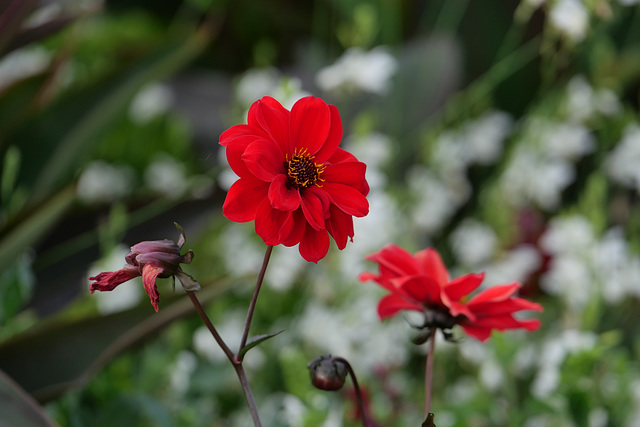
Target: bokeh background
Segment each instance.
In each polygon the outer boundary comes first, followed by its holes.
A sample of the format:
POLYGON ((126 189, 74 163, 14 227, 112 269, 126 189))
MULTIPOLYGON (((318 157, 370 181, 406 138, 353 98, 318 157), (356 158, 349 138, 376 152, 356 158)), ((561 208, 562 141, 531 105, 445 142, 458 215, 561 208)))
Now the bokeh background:
POLYGON ((220 213, 226 190, 235 179, 217 142, 222 130, 244 121, 252 101, 269 94, 288 107, 305 94, 319 96, 338 107, 344 122, 344 147, 368 164, 370 215, 355 221, 355 239, 341 252, 334 247, 318 265, 305 263, 294 248, 276 247, 258 305, 251 334, 286 331, 249 352, 245 364, 265 426, 358 426, 350 387, 331 394, 311 388, 305 364, 327 352, 347 358, 355 369, 379 425, 416 426, 422 422, 425 347, 410 343, 416 333, 405 315, 380 323, 375 310, 383 289, 357 281, 358 273, 376 267, 362 258, 392 242, 414 251, 430 246, 438 249, 454 275, 486 271, 485 287, 520 280, 523 296, 543 304, 542 329, 533 333, 505 332, 482 344, 454 330, 457 342, 436 342, 433 410, 437 427, 496 426, 640 426, 640 201, 640 11, 635 0, 184 0, 63 0, 0 0, 0 425, 5 426, 129 426, 251 426, 236 376, 180 289, 160 279, 161 311, 155 314, 139 281, 122 285, 112 292, 89 295, 87 276, 121 268, 129 246, 139 241, 178 237, 173 221, 182 225, 196 257, 186 269, 204 285, 200 295, 225 340, 238 343, 246 310, 265 248, 250 224, 231 223, 220 213))

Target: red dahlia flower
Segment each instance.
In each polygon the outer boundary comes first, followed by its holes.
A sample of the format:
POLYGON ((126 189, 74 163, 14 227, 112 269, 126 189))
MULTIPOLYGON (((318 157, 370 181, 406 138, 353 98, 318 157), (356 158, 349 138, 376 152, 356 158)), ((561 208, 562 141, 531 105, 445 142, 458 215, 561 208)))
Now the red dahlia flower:
POLYGON ((179 227, 181 234, 178 244, 170 240, 145 241, 132 246, 130 251, 125 258, 127 264, 120 270, 113 272, 103 272, 88 279, 94 281, 90 286, 91 293, 97 291, 111 291, 119 285, 136 277, 142 276, 144 288, 149 297, 156 312, 158 311, 159 293, 155 282, 157 278, 177 277, 185 289, 191 291, 200 289, 200 285, 193 277, 182 271, 180 263, 189 264, 194 256, 193 251, 189 250, 185 255, 180 255, 180 250, 185 240, 183 231, 179 227))
POLYGON ((536 319, 516 319, 513 314, 521 310, 543 311, 541 305, 513 296, 521 285, 517 283, 501 285, 486 289, 467 300, 467 296, 479 286, 484 278, 484 274, 468 274, 451 280, 438 252, 430 248, 420 251, 413 255, 394 245, 389 245, 366 258, 379 264, 379 275, 366 272, 361 274, 359 280, 364 281, 373 280, 392 293, 379 301, 378 312, 381 319, 393 316, 401 310, 413 310, 423 312, 425 316, 425 323, 421 327, 442 329, 445 333, 458 323, 467 334, 481 341, 488 339, 492 329, 502 330, 522 328, 531 331, 538 329, 541 323, 536 319))
POLYGON ((230 188, 223 206, 223 214, 232 221, 241 222, 255 221, 255 229, 266 245, 292 246, 299 243, 299 252, 305 260, 316 262, 323 258, 328 251, 330 234, 340 250, 345 247, 348 239, 353 239, 353 216, 362 217, 368 213, 367 195, 369 190, 365 177, 366 165, 338 146, 342 138, 342 124, 337 108, 315 97, 303 97, 288 111, 272 97, 263 97, 252 105, 248 114, 248 124, 233 126, 221 135, 220 144, 226 147, 227 158, 232 169, 240 178, 230 188))

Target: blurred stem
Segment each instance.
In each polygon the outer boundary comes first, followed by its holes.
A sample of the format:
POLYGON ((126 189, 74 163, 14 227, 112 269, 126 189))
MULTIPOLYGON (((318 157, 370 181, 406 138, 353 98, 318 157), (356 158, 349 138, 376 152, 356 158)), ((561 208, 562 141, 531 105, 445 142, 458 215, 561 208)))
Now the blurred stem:
POLYGON ((226 344, 215 328, 210 319, 204 310, 194 291, 186 291, 189 297, 196 310, 220 347, 228 358, 235 370, 239 380, 247 402, 253 421, 255 427, 262 427, 255 401, 242 364, 242 360, 235 355, 226 344))
POLYGON ((433 360, 435 344, 435 334, 437 329, 435 327, 431 333, 429 339, 429 348, 426 360, 425 379, 425 418, 427 418, 431 411, 432 389, 433 360))
POLYGON ((351 366, 347 360, 341 357, 334 357, 331 359, 335 362, 343 363, 347 369, 352 380, 360 412, 362 415, 362 423, 363 427, 368 427, 373 425, 370 422, 370 417, 368 412, 365 407, 363 397, 357 381, 356 375, 351 366))
POLYGON ((268 265, 273 248, 273 246, 267 246, 267 249, 264 258, 261 270, 258 276, 256 284, 250 304, 247 314, 247 316, 243 333, 238 352, 239 353, 238 360, 241 362, 244 356, 242 350, 246 345, 251 324, 261 286, 263 282, 267 266, 268 265))

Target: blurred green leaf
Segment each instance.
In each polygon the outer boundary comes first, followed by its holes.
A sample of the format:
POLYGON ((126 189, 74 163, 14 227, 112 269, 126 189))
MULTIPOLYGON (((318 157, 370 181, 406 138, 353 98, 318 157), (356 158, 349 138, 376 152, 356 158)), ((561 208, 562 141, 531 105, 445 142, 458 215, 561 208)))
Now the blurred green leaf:
POLYGON ((33 285, 35 280, 31 268, 31 261, 28 255, 24 254, 20 258, 7 269, 0 274, 0 325, 2 325, 22 308, 32 294, 33 285))
POLYGON ((20 218, 14 218, 7 223, 4 228, 0 228, 0 271, 5 271, 14 263, 16 258, 28 248, 37 242, 40 237, 45 233, 54 225, 59 218, 71 205, 75 199, 75 188, 69 186, 53 196, 49 199, 33 207, 27 212, 22 212, 20 218))
MULTIPOLYGON (((70 320, 62 319, 42 323, 31 331, 6 342, 0 345, 0 367, 40 401, 47 401, 57 397, 72 387, 81 387, 109 362, 128 348, 162 330, 171 322, 194 313, 191 303, 188 298, 181 298, 174 303, 163 308, 156 314, 146 301, 134 309, 105 316, 70 320)), ((204 304, 216 297, 230 285, 227 281, 220 281, 204 288, 199 293, 200 299, 204 304)))
POLYGON ((144 85, 167 77, 190 61, 203 50, 208 38, 199 33, 186 40, 168 44, 153 54, 140 60, 128 69, 107 82, 101 82, 99 86, 66 98, 57 105, 53 106, 18 135, 16 139, 37 143, 37 147, 52 147, 50 152, 42 152, 31 165, 30 169, 23 171, 23 177, 35 176, 31 196, 35 198, 44 196, 71 179, 76 172, 79 164, 100 140, 99 136, 108 129, 113 120, 125 111, 133 98, 144 85))
POLYGON ((261 343, 284 332, 284 329, 274 333, 255 336, 248 340, 247 344, 241 349, 238 355, 241 358, 251 349, 255 347, 261 343))
POLYGON ((2 425, 14 427, 37 427, 46 426, 48 427, 56 425, 49 418, 44 410, 22 389, 9 377, 0 369, 0 410, 2 425))

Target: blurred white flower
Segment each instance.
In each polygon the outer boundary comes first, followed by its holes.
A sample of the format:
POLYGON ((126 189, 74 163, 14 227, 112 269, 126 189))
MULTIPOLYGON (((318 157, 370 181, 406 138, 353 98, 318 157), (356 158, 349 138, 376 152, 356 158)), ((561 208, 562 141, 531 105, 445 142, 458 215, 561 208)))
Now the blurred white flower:
POLYGON ((522 206, 532 202, 546 210, 552 210, 557 208, 561 200, 561 192, 574 180, 575 174, 573 166, 565 159, 548 157, 538 149, 521 143, 515 150, 501 179, 501 185, 509 199, 515 206, 522 206))
POLYGON ((581 0, 558 0, 552 4, 549 14, 551 25, 559 31, 569 37, 572 41, 579 42, 585 38, 589 23, 589 18, 587 10, 581 0))
POLYGON ((468 218, 463 220, 450 237, 450 244, 457 259, 466 266, 470 267, 474 267, 486 262, 492 257, 497 244, 497 236, 491 227, 474 219, 468 218))
POLYGON ((487 265, 483 269, 485 272, 485 279, 482 288, 501 284, 516 282, 523 282, 534 272, 541 266, 542 260, 539 251, 531 245, 524 244, 516 247, 508 251, 495 261, 487 265))
POLYGON ((333 64, 319 70, 316 76, 316 83, 323 91, 334 91, 341 88, 355 88, 362 91, 377 94, 383 94, 387 92, 391 83, 391 78, 395 73, 398 67, 397 60, 383 47, 379 46, 367 52, 360 48, 354 47, 346 50, 340 58, 333 64))
POLYGON ((270 95, 279 82, 281 76, 277 69, 269 67, 270 68, 261 68, 251 69, 242 74, 235 88, 235 95, 237 99, 242 105, 247 106, 266 95, 270 95))
POLYGON ((48 67, 51 60, 51 55, 46 51, 39 47, 25 47, 27 48, 18 49, 7 54, 0 60, 0 89, 9 86, 15 82, 29 77, 42 72, 48 67))
POLYGON ((274 250, 270 259, 269 266, 266 272, 265 285, 278 291, 285 291, 289 290, 299 275, 304 269, 307 263, 302 257, 298 255, 298 249, 295 247, 288 247, 280 245, 274 250))
MULTIPOLYGON (((241 276, 247 274, 255 274, 260 268, 264 255, 265 249, 259 249, 261 246, 251 239, 250 234, 246 232, 246 228, 242 224, 230 223, 225 228, 221 234, 222 245, 225 249, 222 254, 227 270, 234 273, 234 275, 241 276)), ((261 248, 266 248, 263 244, 261 248)))
POLYGON ((493 359, 488 359, 481 365, 479 374, 479 378, 481 382, 485 388, 491 391, 496 391, 500 389, 504 382, 504 371, 502 367, 493 359))
POLYGON ((174 101, 175 96, 172 91, 167 85, 158 83, 146 85, 140 90, 131 103, 129 110, 129 115, 132 121, 140 125, 147 123, 153 119, 169 111, 174 101))
POLYGON ((582 253, 591 249, 595 243, 596 239, 591 223, 586 217, 579 215, 574 215, 563 217, 556 217, 551 220, 547 229, 541 237, 540 242, 541 247, 547 252, 554 255, 582 253))
POLYGON ((170 370, 170 382, 171 388, 177 392, 180 395, 184 394, 187 390, 190 383, 190 378, 197 366, 197 360, 195 355, 191 351, 183 350, 178 353, 177 358, 173 366, 170 370))
POLYGON ((440 179, 426 168, 416 166, 409 170, 407 179, 412 193, 417 199, 411 213, 412 222, 425 232, 432 233, 442 228, 461 205, 468 199, 470 190, 468 183, 462 176, 452 176, 446 182, 440 179))
POLYGON ((580 309, 586 306, 590 299, 595 296, 595 284, 590 274, 588 267, 583 260, 571 255, 555 256, 551 262, 549 271, 544 274, 541 279, 541 287, 547 292, 553 295, 562 295, 570 306, 576 309, 580 309))
MULTIPOLYGON (((97 292, 93 294, 92 299, 96 301, 98 311, 104 315, 110 314, 126 310, 135 307, 141 300, 143 296, 143 287, 141 278, 137 277, 124 285, 117 287, 110 292, 97 292)), ((115 271, 121 269, 125 263, 125 256, 129 253, 130 249, 124 245, 118 245, 107 256, 91 266, 88 273, 87 277, 92 277, 104 271, 115 271)))
POLYGON ((591 118, 595 112, 610 116, 620 111, 621 107, 620 102, 614 92, 609 89, 603 88, 594 90, 585 77, 581 75, 577 75, 570 80, 567 86, 567 103, 569 119, 573 122, 583 122, 591 118))
POLYGON ((640 194, 640 127, 637 123, 626 126, 622 140, 617 144, 606 160, 605 165, 605 170, 610 177, 621 184, 636 189, 640 194))
POLYGON ((605 427, 609 425, 608 423, 609 419, 607 410, 602 407, 598 407, 590 410, 588 417, 588 427, 605 427))
POLYGON ((500 111, 489 111, 482 116, 466 125, 463 131, 463 140, 464 154, 468 163, 486 165, 492 164, 498 159, 502 152, 504 140, 508 137, 511 131, 513 123, 512 119, 507 113, 500 111))
POLYGON ((590 350, 596 345, 597 337, 594 333, 575 330, 571 329, 563 330, 558 336, 547 339, 543 344, 539 352, 538 364, 540 368, 531 386, 531 390, 533 395, 538 398, 543 399, 550 397, 557 388, 560 380, 560 372, 562 364, 568 355, 590 350))
POLYGON ((130 167, 114 165, 101 161, 96 161, 91 163, 84 169, 79 178, 76 189, 78 199, 87 203, 110 203, 130 194, 133 188, 134 176, 134 172, 130 167))
POLYGON ((163 153, 156 155, 156 156, 151 164, 147 168, 144 173, 145 185, 151 190, 159 194, 171 197, 179 197, 184 191, 187 186, 186 172, 184 166, 173 157, 163 153))
POLYGON ((595 150, 595 139, 589 130, 582 125, 569 123, 554 123, 546 126, 541 139, 542 145, 542 149, 546 151, 547 155, 551 157, 559 157, 563 159, 574 161, 595 150))
POLYGON ((388 160, 390 155, 392 143, 388 136, 380 133, 371 133, 365 135, 356 137, 350 136, 347 140, 345 145, 349 146, 349 150, 354 156, 367 165, 366 178, 371 189, 385 187, 387 180, 387 175, 382 169, 388 160))

